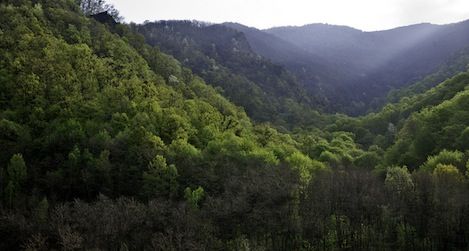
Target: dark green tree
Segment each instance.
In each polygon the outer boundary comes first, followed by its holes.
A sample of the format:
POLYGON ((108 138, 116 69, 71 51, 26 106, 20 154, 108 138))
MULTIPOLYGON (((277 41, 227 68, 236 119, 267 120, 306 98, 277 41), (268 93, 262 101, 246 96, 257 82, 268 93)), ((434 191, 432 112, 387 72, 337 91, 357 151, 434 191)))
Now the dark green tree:
POLYGON ((7 202, 10 207, 12 206, 14 201, 17 197, 21 191, 22 186, 25 181, 27 177, 27 169, 26 164, 21 154, 14 154, 11 158, 7 168, 5 182, 6 186, 4 190, 5 196, 7 202))

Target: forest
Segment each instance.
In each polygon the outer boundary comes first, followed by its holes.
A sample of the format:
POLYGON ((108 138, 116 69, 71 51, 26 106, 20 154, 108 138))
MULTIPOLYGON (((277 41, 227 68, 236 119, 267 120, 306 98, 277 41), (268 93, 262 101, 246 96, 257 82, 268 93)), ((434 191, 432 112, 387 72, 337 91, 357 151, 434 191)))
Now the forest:
MULTIPOLYGON (((351 101, 336 82, 351 73, 335 74, 335 70, 304 58, 300 65, 309 75, 298 75, 298 69, 268 57, 269 47, 260 53, 258 47, 273 36, 231 24, 213 24, 191 21, 162 21, 139 24, 123 22, 117 9, 102 0, 1 0, 0 6, 0 250, 305 250, 469 250, 469 42, 455 51, 431 56, 440 60, 432 68, 422 62, 422 77, 401 77, 399 69, 408 67, 398 65, 384 75, 395 74, 395 88, 377 87, 361 104, 347 105, 351 101), (306 79, 321 79, 320 84, 338 88, 336 92, 321 91, 320 85, 307 86, 306 79)), ((270 52, 286 47, 292 58, 300 49, 277 39, 270 52)))

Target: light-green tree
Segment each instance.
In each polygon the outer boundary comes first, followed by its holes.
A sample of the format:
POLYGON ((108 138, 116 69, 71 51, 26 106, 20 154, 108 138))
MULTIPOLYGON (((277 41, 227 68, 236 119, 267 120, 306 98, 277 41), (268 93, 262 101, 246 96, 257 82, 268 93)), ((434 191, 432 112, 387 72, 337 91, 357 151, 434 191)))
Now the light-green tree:
POLYGON ((321 170, 325 169, 326 167, 323 163, 316 160, 314 160, 305 155, 300 152, 295 152, 290 156, 286 158, 286 162, 299 172, 301 181, 303 184, 307 184, 314 177, 314 173, 321 170))
POLYGON ((199 186, 197 189, 193 190, 189 187, 186 188, 184 192, 185 194, 185 198, 189 205, 194 209, 199 207, 199 203, 202 198, 203 198, 205 193, 203 188, 199 186))
POLYGON ((407 168, 405 167, 390 167, 387 172, 385 180, 385 185, 387 189, 391 192, 396 194, 399 196, 404 193, 406 193, 413 189, 414 185, 410 174, 407 168))
POLYGON ((456 167, 461 167, 462 169, 464 164, 463 159, 464 155, 462 152, 456 151, 452 151, 444 150, 439 153, 438 154, 433 156, 429 156, 427 160, 422 166, 421 168, 428 171, 432 171, 436 169, 436 168, 439 164, 448 165, 452 165, 456 167))
MULTIPOLYGON (((437 164, 437 165, 433 172, 433 175, 440 181, 444 180, 445 181, 452 180, 456 181, 457 180, 461 180, 462 178, 458 169, 458 168, 453 165, 449 164, 437 164)), ((455 182, 446 182, 449 183, 457 183, 455 182)))

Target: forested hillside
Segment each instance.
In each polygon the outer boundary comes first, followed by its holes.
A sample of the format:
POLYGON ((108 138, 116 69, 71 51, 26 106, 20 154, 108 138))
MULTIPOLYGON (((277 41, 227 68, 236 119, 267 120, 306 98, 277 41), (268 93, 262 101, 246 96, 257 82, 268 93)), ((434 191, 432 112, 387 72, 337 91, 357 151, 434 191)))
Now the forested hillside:
POLYGON ((274 64, 252 51, 250 44, 243 33, 225 26, 189 21, 162 21, 134 27, 134 29, 144 35, 147 42, 165 52, 175 56, 184 65, 200 76, 208 83, 222 90, 223 94, 236 104, 244 107, 249 116, 259 122, 273 122, 278 125, 289 127, 298 124, 311 124, 320 119, 315 110, 321 108, 322 97, 318 95, 310 95, 298 83, 294 76, 279 65, 274 64))
POLYGON ((2 234, 1 249, 11 250, 26 245, 65 249, 88 248, 116 249, 127 245, 133 249, 149 248, 166 249, 164 245, 176 245, 173 234, 185 235, 183 244, 187 249, 200 248, 217 242, 207 237, 216 229, 208 230, 198 207, 202 200, 215 204, 207 208, 214 210, 225 205, 224 199, 235 199, 227 195, 244 179, 257 177, 252 190, 261 189, 261 184, 285 179, 284 184, 278 187, 271 184, 273 191, 283 191, 265 199, 282 201, 293 196, 298 172, 308 178, 314 169, 324 168, 323 164, 313 161, 299 152, 291 138, 263 125, 255 126, 240 108, 233 105, 174 59, 141 42, 143 38, 124 25, 114 28, 121 30, 122 36, 110 32, 106 26, 82 15, 77 5, 70 1, 42 1, 38 3, 24 2, 0 6, 1 28, 1 142, 2 234), (161 225, 166 221, 172 222, 177 219, 182 221, 171 230, 161 225), (75 200, 92 201, 101 198, 98 204, 86 204, 75 200), (150 225, 128 232, 147 220, 150 225), (117 208, 130 211, 126 220, 120 217, 124 212, 117 208), (93 227, 97 220, 103 220, 100 230, 93 227), (195 229, 196 233, 183 233, 178 231, 191 231, 187 226, 195 229), (85 213, 89 220, 79 217, 78 212, 85 213), (104 198, 116 198, 116 202, 104 198), (161 215, 153 219, 152 214, 161 215), (105 211, 97 209, 101 205, 105 211), (117 199, 124 196, 130 199, 117 199))
MULTIPOLYGON (((225 26, 191 22, 159 22, 140 25, 120 23, 119 13, 114 7, 97 0, 17 0, 0 2, 0 250, 468 250, 469 243, 469 73, 465 71, 465 53, 448 60, 439 72, 394 95, 394 101, 377 112, 358 117, 326 113, 315 106, 327 108, 332 100, 322 103, 308 92, 287 69, 256 54, 245 34, 225 26)), ((273 52, 287 41, 278 41, 267 50, 273 52)))

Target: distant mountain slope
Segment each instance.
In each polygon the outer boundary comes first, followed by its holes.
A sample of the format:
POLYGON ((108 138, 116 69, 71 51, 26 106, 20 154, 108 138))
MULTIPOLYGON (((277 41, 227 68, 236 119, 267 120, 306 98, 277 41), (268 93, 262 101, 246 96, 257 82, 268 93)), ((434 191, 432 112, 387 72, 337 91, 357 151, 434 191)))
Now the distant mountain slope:
POLYGON ((355 59, 353 57, 362 53, 364 48, 358 48, 354 51, 355 55, 348 52, 350 47, 354 48, 357 44, 362 42, 359 36, 362 32, 359 30, 344 26, 338 26, 319 24, 312 24, 299 27, 281 27, 264 30, 264 32, 274 35, 289 42, 298 47, 334 62, 342 61, 341 65, 348 67, 352 67, 355 63, 351 64, 355 59))
POLYGON ((438 70, 413 84, 399 89, 394 90, 389 93, 387 98, 387 102, 394 103, 405 97, 411 97, 414 95, 422 93, 428 90, 447 79, 461 72, 469 71, 469 47, 464 48, 464 49, 457 52, 438 68, 438 70))
POLYGON ((290 71, 295 74, 301 85, 309 95, 317 99, 321 99, 324 106, 324 111, 336 111, 334 103, 341 99, 341 95, 334 95, 334 93, 340 92, 340 86, 336 84, 341 82, 344 75, 339 69, 346 72, 346 68, 342 68, 336 65, 329 59, 318 55, 279 37, 264 31, 255 28, 249 27, 236 23, 223 23, 223 25, 230 27, 244 33, 252 49, 252 50, 275 63, 285 66, 290 71))
POLYGON ((212 25, 204 23, 187 21, 162 21, 153 23, 148 23, 135 27, 137 31, 144 35, 146 40, 149 44, 158 46, 162 51, 173 55, 187 67, 213 85, 222 88, 224 95, 237 104, 244 107, 249 115, 257 121, 267 121, 286 126, 299 123, 304 124, 308 118, 314 117, 317 113, 312 111, 321 103, 321 98, 310 95, 300 86, 294 76, 283 67, 275 64, 253 51, 251 45, 242 32, 223 25, 212 25))
MULTIPOLYGON (((338 81, 329 83, 333 86, 338 86, 344 88, 346 92, 344 101, 338 98, 338 102, 354 102, 358 104, 351 110, 343 110, 350 113, 363 112, 369 109, 373 99, 383 97, 392 88, 398 88, 406 86, 421 79, 434 71, 454 54, 469 45, 469 21, 447 25, 418 24, 384 31, 372 32, 364 32, 349 27, 320 24, 315 24, 298 27, 282 27, 269 29, 264 31, 282 39, 319 57, 326 58, 332 63, 332 67, 336 67, 339 73, 343 74, 338 81)), ((332 92, 330 99, 335 99, 332 92)))
POLYGON ((253 51, 263 56, 272 60, 273 62, 278 63, 298 64, 299 65, 307 63, 315 64, 319 68, 318 71, 326 65, 327 60, 326 58, 322 58, 294 44, 269 33, 250 27, 245 26, 237 23, 223 23, 222 25, 235 29, 244 33, 253 51))

